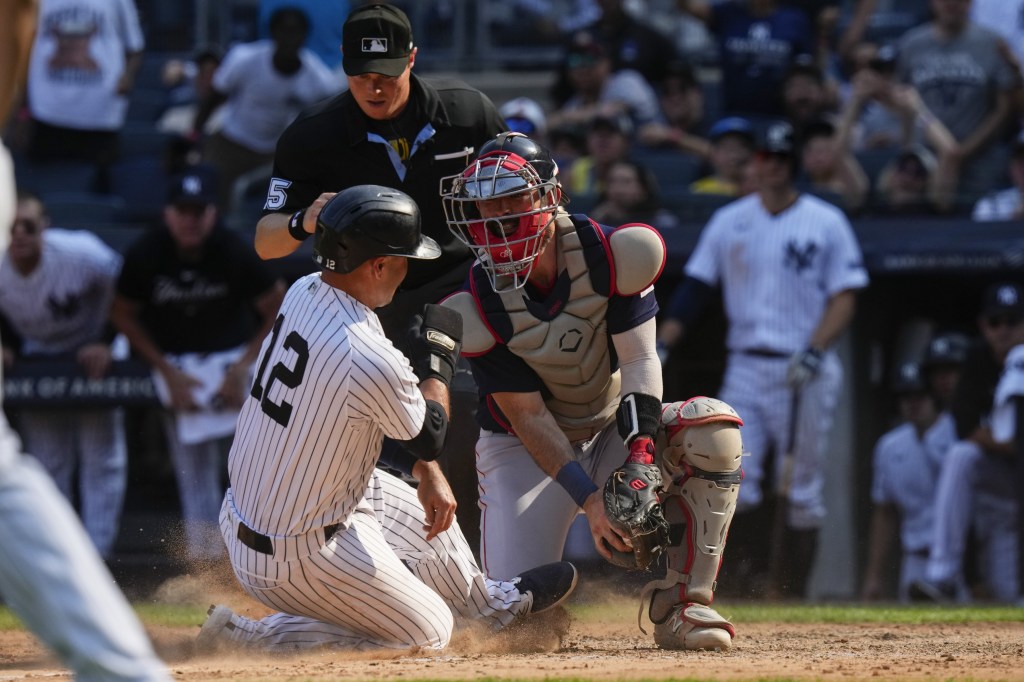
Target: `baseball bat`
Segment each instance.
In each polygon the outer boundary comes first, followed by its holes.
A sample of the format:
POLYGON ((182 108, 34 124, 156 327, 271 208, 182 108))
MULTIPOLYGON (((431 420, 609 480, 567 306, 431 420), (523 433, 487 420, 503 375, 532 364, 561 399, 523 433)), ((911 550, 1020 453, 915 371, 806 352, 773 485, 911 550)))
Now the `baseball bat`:
POLYGON ((786 548, 786 535, 788 511, 788 496, 791 483, 799 412, 800 392, 799 388, 793 388, 790 397, 790 408, 786 446, 783 451, 781 464, 778 469, 779 473, 775 485, 775 500, 776 504, 773 518, 770 538, 771 546, 768 575, 769 596, 779 598, 788 592, 784 583, 787 577, 784 573, 784 560, 786 548))

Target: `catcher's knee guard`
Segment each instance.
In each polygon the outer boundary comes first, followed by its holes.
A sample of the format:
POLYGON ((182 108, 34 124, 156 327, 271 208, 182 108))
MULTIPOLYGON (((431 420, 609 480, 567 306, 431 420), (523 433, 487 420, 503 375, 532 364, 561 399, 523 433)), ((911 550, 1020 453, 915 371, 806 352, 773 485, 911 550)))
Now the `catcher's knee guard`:
POLYGON ((710 608, 729 526, 734 515, 741 477, 742 444, 739 429, 743 421, 727 403, 699 396, 688 401, 669 404, 664 407, 659 441, 662 467, 668 484, 664 502, 666 518, 671 528, 666 579, 649 584, 644 594, 652 594, 650 616, 656 627, 656 639, 660 646, 669 646, 661 641, 678 643, 675 648, 723 648, 723 632, 701 632, 705 628, 725 630, 731 643, 732 626, 710 608))

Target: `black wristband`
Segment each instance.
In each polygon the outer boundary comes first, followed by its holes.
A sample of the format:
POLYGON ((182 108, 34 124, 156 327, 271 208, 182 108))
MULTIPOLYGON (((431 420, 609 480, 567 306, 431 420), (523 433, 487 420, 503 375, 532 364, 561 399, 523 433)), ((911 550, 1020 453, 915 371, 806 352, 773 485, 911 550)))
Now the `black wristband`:
POLYGON ((306 240, 311 234, 304 230, 303 223, 307 208, 304 208, 297 211, 289 218, 288 227, 289 234, 297 241, 301 242, 306 240))

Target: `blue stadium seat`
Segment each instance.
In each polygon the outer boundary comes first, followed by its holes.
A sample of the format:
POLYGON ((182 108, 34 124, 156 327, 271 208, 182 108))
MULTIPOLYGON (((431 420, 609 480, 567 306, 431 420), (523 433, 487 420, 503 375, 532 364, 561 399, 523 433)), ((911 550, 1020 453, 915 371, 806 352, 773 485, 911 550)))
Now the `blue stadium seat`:
POLYGON ((633 160, 650 170, 654 175, 658 183, 660 197, 664 199, 676 194, 688 192, 688 187, 698 176, 703 165, 703 160, 698 157, 673 150, 651 149, 637 146, 632 153, 633 160))
POLYGON ((125 214, 128 220, 137 221, 151 221, 159 218, 166 198, 167 175, 164 169, 162 159, 151 157, 142 156, 134 158, 124 158, 113 165, 110 170, 110 192, 125 201, 125 214))
POLYGON ((70 161, 39 164, 19 158, 15 163, 15 177, 18 188, 33 192, 45 199, 50 194, 56 192, 88 192, 95 189, 96 177, 96 166, 88 162, 70 161))
POLYGON ((52 223, 55 227, 76 228, 89 228, 115 225, 123 221, 126 205, 124 200, 117 196, 87 192, 56 192, 45 195, 44 202, 52 223))
POLYGON ((147 123, 151 125, 155 123, 168 106, 168 96, 166 91, 162 89, 145 88, 135 90, 130 94, 126 122, 136 122, 147 123))
POLYGON ((120 155, 122 159, 145 157, 154 157, 162 159, 167 151, 173 136, 158 130, 153 122, 129 121, 119 132, 120 155))

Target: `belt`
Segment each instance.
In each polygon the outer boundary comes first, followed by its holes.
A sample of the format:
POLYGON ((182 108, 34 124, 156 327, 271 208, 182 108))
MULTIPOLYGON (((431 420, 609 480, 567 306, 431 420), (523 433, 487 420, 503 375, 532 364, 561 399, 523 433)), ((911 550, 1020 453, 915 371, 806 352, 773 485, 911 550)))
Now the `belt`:
MULTIPOLYGON (((268 555, 273 555, 273 543, 269 536, 256 532, 239 521, 237 529, 237 537, 244 545, 257 552, 268 555)), ((329 540, 340 527, 341 523, 335 523, 324 527, 325 540, 329 540)))
POLYGON ((744 349, 737 351, 738 353, 751 356, 770 358, 786 358, 791 357, 792 353, 768 349, 754 348, 752 349, 744 349))

